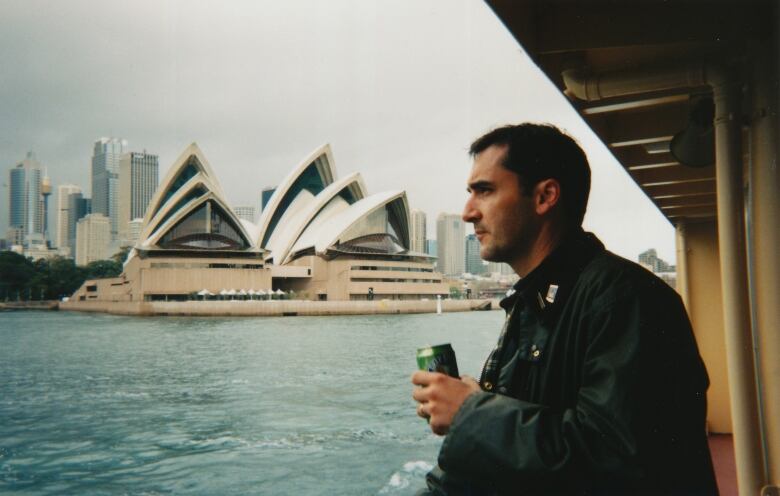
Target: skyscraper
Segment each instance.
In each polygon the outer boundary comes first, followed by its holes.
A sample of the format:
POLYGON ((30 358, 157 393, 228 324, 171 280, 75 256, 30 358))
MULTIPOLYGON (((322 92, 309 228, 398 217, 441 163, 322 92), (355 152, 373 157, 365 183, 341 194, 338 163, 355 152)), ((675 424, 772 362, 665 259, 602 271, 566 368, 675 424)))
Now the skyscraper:
POLYGON ((250 222, 256 222, 256 210, 254 206, 236 206, 233 210, 240 219, 246 220, 250 222))
POLYGON ((44 244, 44 200, 42 188, 42 178, 43 174, 41 165, 35 158, 33 152, 28 152, 26 158, 17 164, 10 172, 10 193, 9 226, 8 236, 12 243, 26 246, 44 244))
POLYGON ((129 246, 134 246, 139 239, 141 230, 143 225, 143 218, 137 218, 128 222, 127 237, 127 242, 129 246))
POLYGON ((159 163, 157 155, 149 154, 144 151, 140 153, 136 152, 130 152, 122 155, 119 164, 117 225, 118 231, 118 238, 122 244, 130 244, 128 225, 134 219, 143 218, 150 201, 156 190, 159 178, 159 163))
POLYGON ((117 138, 107 138, 103 137, 95 142, 92 160, 92 206, 93 212, 103 214, 111 220, 111 230, 112 240, 118 236, 118 187, 120 158, 124 154, 128 144, 126 140, 117 138))
POLYGON ((68 240, 67 245, 69 249, 69 255, 72 259, 76 257, 76 243, 77 225, 78 221, 91 213, 91 199, 83 198, 82 192, 71 193, 68 197, 68 229, 67 234, 68 240))
POLYGON ((427 218, 424 211, 413 209, 411 212, 410 241, 411 247, 411 251, 422 253, 426 253, 427 218))
MULTIPOLYGON (((81 193, 81 187, 71 184, 64 184, 57 187, 57 223, 55 245, 61 249, 69 249, 69 219, 69 195, 76 193, 81 193)), ((72 251, 66 254, 72 256, 72 251)))
POLYGON ((264 210, 266 205, 272 196, 275 191, 276 187, 264 187, 261 191, 261 199, 260 206, 261 212, 264 210))
POLYGON ((76 247, 76 264, 82 266, 94 261, 107 259, 110 255, 109 250, 109 246, 111 241, 110 222, 109 218, 101 214, 89 214, 77 222, 76 247))
POLYGON ((459 275, 463 273, 465 268, 465 225, 459 214, 451 214, 441 213, 437 218, 437 237, 438 259, 438 270, 442 273, 448 275, 459 275))
POLYGON ((469 234, 465 240, 465 246, 466 272, 473 274, 481 274, 486 271, 486 267, 480 256, 480 243, 475 234, 469 234))

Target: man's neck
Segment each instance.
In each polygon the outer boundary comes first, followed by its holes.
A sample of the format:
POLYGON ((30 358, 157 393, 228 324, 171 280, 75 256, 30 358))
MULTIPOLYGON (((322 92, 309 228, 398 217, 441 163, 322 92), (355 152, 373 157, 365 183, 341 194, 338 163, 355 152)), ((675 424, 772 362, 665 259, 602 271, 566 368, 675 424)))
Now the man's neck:
POLYGON ((543 262, 561 243, 574 229, 567 229, 553 226, 550 224, 544 224, 541 229, 528 255, 517 260, 510 264, 515 272, 522 278, 526 276, 543 262))

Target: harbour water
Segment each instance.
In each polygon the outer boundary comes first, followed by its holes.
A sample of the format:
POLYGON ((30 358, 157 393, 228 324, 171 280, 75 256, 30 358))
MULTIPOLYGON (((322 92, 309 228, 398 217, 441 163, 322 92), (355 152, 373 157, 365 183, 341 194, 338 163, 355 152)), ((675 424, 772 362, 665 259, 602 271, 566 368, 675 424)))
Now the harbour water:
POLYGON ((126 317, 65 312, 21 312, 0 314, 0 494, 68 494, 125 495, 185 494, 222 495, 268 494, 411 495, 424 485, 424 475, 434 462, 441 442, 415 414, 410 377, 415 367, 415 351, 420 346, 451 342, 456 352, 461 373, 477 375, 499 332, 503 311, 382 316, 242 318, 126 317))

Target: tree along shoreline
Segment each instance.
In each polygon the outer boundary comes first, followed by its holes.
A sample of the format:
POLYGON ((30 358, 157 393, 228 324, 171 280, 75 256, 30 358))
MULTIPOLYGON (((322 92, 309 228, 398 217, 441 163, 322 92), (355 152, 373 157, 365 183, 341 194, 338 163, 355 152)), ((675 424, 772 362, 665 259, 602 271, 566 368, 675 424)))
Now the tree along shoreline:
POLYGON ((127 252, 123 250, 113 256, 111 260, 94 261, 85 266, 77 266, 72 259, 57 256, 50 259, 33 260, 17 253, 9 251, 0 252, 0 302, 34 302, 57 301, 70 296, 88 279, 94 279, 116 277, 122 273, 122 262, 127 252))

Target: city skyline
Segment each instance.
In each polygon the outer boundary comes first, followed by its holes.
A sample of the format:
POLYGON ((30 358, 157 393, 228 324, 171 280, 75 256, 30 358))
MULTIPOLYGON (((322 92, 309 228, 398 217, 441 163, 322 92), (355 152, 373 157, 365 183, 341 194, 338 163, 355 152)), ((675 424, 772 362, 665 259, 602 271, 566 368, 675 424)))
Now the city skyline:
MULTIPOLYGON (((261 188, 281 182, 283 171, 278 165, 289 163, 323 142, 336 142, 343 174, 361 169, 367 181, 386 189, 407 189, 410 205, 433 218, 442 211, 459 212, 465 200, 465 182, 471 162, 465 150, 473 139, 496 125, 524 120, 547 121, 563 127, 584 145, 593 166, 593 190, 586 227, 596 232, 610 249, 632 259, 649 246, 655 246, 664 259, 675 260, 673 228, 638 190, 606 149, 531 62, 486 5, 476 2, 392 3, 379 9, 377 4, 345 1, 323 4, 300 1, 291 6, 263 2, 232 9, 211 5, 191 7, 183 3, 108 3, 96 10, 81 2, 39 8, 36 3, 6 2, 0 8, 3 41, 0 58, 12 70, 0 95, 0 102, 15 119, 5 124, 0 143, 0 165, 8 169, 31 148, 48 167, 54 184, 74 183, 89 191, 90 144, 99 136, 118 136, 155 152, 164 167, 173 162, 179 150, 194 140, 219 164, 231 205, 256 205, 261 188), (264 179, 258 183, 241 180, 256 175, 257 170, 264 179), (142 24, 144 38, 133 31, 142 24)), ((7 208, 8 188, 2 188, 0 206, 7 208)), ((0 215, 0 231, 6 232, 8 215, 0 215)))

